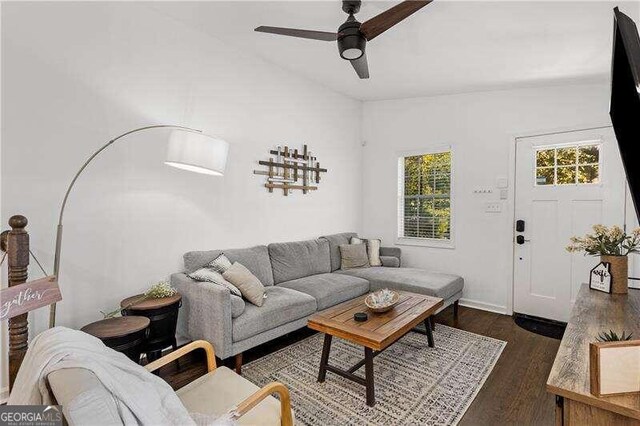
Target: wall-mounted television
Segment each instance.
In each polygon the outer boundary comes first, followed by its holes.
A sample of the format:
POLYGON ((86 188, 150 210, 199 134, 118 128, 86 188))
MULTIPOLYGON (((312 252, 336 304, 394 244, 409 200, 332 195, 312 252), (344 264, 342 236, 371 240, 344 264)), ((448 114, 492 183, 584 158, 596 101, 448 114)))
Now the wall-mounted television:
POLYGON ((614 22, 611 89, 610 114, 636 213, 640 221, 640 39, 637 28, 633 20, 616 8, 614 10, 614 22))

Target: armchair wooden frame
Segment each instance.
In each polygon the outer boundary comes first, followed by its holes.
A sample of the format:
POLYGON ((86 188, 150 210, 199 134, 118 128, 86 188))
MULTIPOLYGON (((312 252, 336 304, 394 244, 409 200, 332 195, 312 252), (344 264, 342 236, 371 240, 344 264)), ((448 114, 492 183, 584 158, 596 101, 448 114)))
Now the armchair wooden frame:
MULTIPOLYGON (((244 400, 239 403, 229 411, 235 419, 239 418, 248 412, 267 397, 273 394, 278 394, 281 406, 281 426, 292 426, 293 424, 289 391, 282 383, 277 382, 273 382, 266 385, 244 400)), ((207 368, 207 372, 212 372, 217 368, 215 360, 215 355, 213 346, 208 342, 203 340, 199 340, 190 343, 146 365, 145 368, 150 372, 155 371, 162 367, 197 349, 202 349, 206 352, 207 368)))

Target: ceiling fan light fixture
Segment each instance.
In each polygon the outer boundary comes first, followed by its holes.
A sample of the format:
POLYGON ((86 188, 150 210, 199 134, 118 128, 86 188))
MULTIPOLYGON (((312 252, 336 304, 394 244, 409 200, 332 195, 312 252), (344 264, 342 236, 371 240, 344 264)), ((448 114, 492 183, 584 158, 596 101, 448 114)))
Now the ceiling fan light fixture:
POLYGON ((340 55, 343 59, 348 60, 354 60, 358 59, 363 55, 365 51, 366 39, 359 34, 357 35, 351 35, 343 37, 338 40, 338 46, 340 55))
POLYGON ((344 50, 342 53, 342 57, 347 60, 353 60, 358 59, 362 56, 363 52, 362 50, 355 48, 351 48, 344 50))

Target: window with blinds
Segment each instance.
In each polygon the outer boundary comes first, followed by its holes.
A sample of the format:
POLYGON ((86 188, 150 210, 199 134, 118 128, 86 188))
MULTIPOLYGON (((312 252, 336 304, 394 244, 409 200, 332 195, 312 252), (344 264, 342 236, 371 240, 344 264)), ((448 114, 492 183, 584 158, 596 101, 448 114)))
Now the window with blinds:
POLYGON ((399 236, 406 238, 433 239, 438 240, 451 240, 451 151, 446 151, 419 155, 401 157, 399 163, 399 192, 400 196, 399 209, 399 236))

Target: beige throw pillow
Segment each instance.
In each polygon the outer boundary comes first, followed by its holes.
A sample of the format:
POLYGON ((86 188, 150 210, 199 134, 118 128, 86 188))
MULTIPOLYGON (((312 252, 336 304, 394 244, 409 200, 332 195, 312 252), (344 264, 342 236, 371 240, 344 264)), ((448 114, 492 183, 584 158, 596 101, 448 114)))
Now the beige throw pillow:
POLYGON ((263 305, 265 296, 265 290, 264 286, 257 277, 253 274, 243 265, 235 261, 222 275, 224 279, 228 281, 239 289, 243 297, 253 304, 259 307, 263 305))
POLYGON ((340 245, 339 247, 341 254, 341 269, 351 269, 365 267, 369 267, 369 261, 365 244, 348 244, 344 245, 340 245))
POLYGON ((383 266, 380 258, 381 239, 363 239, 356 237, 351 237, 350 244, 364 244, 366 245, 369 261, 369 266, 383 266))

